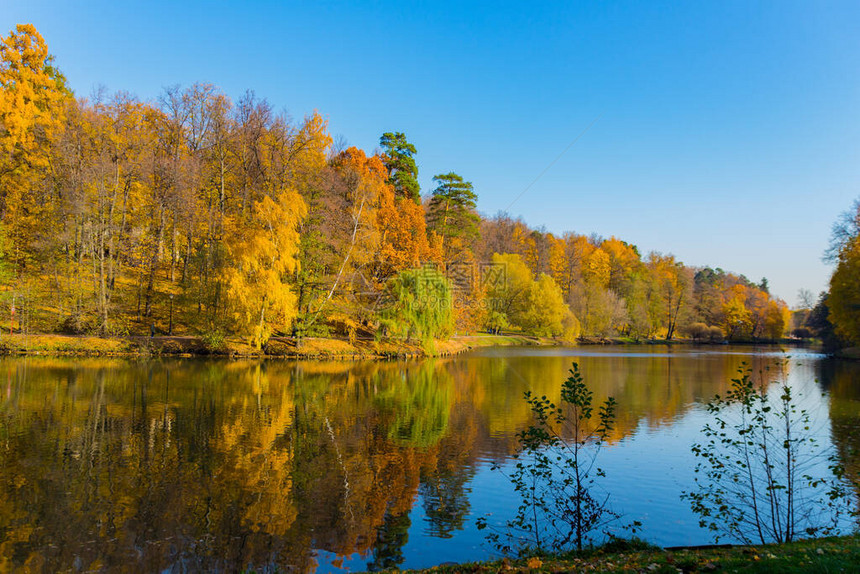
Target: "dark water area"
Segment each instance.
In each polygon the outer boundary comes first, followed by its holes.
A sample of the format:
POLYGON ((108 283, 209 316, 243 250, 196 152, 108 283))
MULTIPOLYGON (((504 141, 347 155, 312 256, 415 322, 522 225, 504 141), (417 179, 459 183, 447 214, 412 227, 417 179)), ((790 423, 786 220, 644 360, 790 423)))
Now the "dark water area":
MULTIPOLYGON (((463 562, 493 557, 493 551, 474 524, 479 515, 499 523, 514 513, 517 501, 507 480, 491 464, 508 464, 517 446, 516 433, 530 423, 530 411, 522 397, 527 389, 556 399, 571 362, 576 360, 597 401, 612 395, 619 404, 618 422, 601 460, 614 509, 644 524, 640 536, 659 545, 705 544, 712 539, 678 495, 692 486, 695 459, 689 451, 707 417, 702 404, 716 393, 724 393, 744 362, 756 372, 776 373, 785 355, 772 347, 489 348, 451 359, 404 362, 270 362, 191 359, 147 361, 110 359, 0 358, 0 571, 116 570, 121 571, 232 571, 245 569, 319 572, 431 566, 446 561, 463 562)), ((785 376, 812 417, 812 429, 825 448, 835 448, 852 476, 860 478, 860 364, 828 359, 812 351, 792 349, 785 376)))

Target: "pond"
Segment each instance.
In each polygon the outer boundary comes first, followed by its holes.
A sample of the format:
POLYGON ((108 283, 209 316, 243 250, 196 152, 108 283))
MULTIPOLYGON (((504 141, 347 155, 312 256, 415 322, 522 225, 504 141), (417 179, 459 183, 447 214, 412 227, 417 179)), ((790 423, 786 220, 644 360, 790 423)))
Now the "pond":
MULTIPOLYGON (((695 461, 690 449, 707 417, 702 404, 716 393, 724 393, 743 362, 758 371, 777 366, 785 356, 773 347, 644 346, 640 347, 518 348, 485 349, 454 358, 405 362, 318 362, 0 358, 0 571, 88 569, 230 571, 250 567, 260 570, 335 571, 426 567, 448 561, 466 562, 495 556, 474 522, 480 515, 497 522, 511 516, 518 502, 507 479, 491 466, 508 464, 517 447, 516 433, 530 423, 530 411, 522 396, 525 389, 555 398, 573 360, 598 400, 613 395, 619 404, 617 425, 600 461, 614 510, 643 523, 641 537, 660 545, 704 544, 713 541, 678 495, 692 486, 695 461)), ((838 450, 852 476, 860 476, 860 404, 860 364, 830 360, 810 350, 791 349, 786 377, 813 418, 813 432, 838 450)))

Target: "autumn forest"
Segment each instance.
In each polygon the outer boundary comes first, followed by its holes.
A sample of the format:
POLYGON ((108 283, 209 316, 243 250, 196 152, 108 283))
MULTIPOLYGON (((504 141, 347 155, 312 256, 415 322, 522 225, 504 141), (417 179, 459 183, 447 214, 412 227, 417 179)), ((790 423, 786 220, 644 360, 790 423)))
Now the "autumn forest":
POLYGON ((752 565, 784 572, 791 542, 809 537, 797 565, 840 565, 835 547, 856 539, 860 506, 860 198, 827 229, 853 194, 855 136, 846 63, 857 47, 851 18, 795 6, 773 10, 696 4, 668 11, 641 3, 613 7, 354 4, 176 5, 73 7, 50 2, 9 8, 0 36, 0 455, 0 571, 135 570, 350 572, 454 566, 506 557, 477 569, 564 571, 624 568, 628 557, 639 571, 728 569, 700 552, 722 551, 752 565), (101 76, 127 91, 94 88, 101 76))
MULTIPOLYGON (((32 25, 19 25, 0 44, 0 223, 1 325, 5 332, 82 333, 104 336, 168 334, 199 336, 214 345, 229 337, 239 337, 261 349, 271 337, 406 338, 423 342, 471 332, 512 332, 574 341, 578 338, 688 338, 705 341, 782 339, 792 328, 788 305, 769 293, 766 279, 757 282, 721 269, 687 266, 668 253, 643 253, 624 239, 574 233, 554 234, 503 213, 488 217, 477 212, 477 193, 465 172, 434 175, 435 189, 419 189, 420 150, 403 132, 382 132, 378 149, 369 151, 334 143, 321 113, 294 120, 251 90, 234 101, 210 83, 166 88, 156 101, 142 101, 127 93, 97 93, 85 98, 70 91, 45 42, 32 25)), ((571 214, 571 227, 588 227, 571 214)))

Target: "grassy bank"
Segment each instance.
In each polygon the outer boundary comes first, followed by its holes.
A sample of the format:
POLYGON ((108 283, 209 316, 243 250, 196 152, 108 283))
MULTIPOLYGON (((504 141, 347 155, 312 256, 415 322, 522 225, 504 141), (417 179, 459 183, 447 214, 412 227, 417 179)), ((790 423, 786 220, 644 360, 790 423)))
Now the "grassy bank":
POLYGON ((479 572, 483 573, 504 572, 638 572, 659 574, 697 572, 780 573, 860 573, 860 535, 803 541, 782 545, 749 546, 691 549, 661 549, 623 541, 593 552, 577 556, 512 560, 506 559, 497 561, 435 567, 422 572, 479 572))
MULTIPOLYGON (((240 338, 228 338, 217 342, 194 336, 156 336, 103 337, 49 334, 27 335, 0 334, 0 354, 11 355, 104 356, 199 356, 254 357, 274 357, 290 359, 323 359, 346 360, 408 358, 455 355, 477 348, 515 346, 552 346, 572 344, 558 339, 507 333, 498 335, 477 333, 455 336, 446 340, 438 340, 425 344, 397 339, 361 339, 352 341, 336 338, 305 338, 300 341, 290 338, 272 338, 261 352, 240 338)), ((666 341, 661 339, 635 340, 623 338, 582 338, 576 344, 585 345, 637 345, 702 344, 688 339, 666 341)))
POLYGON ((481 347, 537 345, 556 345, 561 343, 551 338, 542 338, 519 335, 494 335, 480 334, 454 337, 447 340, 439 340, 426 344, 401 340, 385 339, 381 340, 367 339, 352 341, 330 338, 305 338, 300 341, 288 338, 272 338, 261 352, 239 338, 213 342, 199 337, 181 336, 101 338, 89 336, 0 334, 0 354, 11 355, 90 356, 184 356, 275 357, 289 359, 326 359, 345 360, 411 358, 434 356, 451 356, 481 347))

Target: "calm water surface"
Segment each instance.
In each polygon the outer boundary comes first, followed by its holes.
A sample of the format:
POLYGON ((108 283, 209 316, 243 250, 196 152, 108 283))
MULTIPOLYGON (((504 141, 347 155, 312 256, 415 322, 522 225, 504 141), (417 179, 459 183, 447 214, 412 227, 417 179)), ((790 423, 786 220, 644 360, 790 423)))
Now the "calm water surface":
MULTIPOLYGON (((598 400, 614 395, 619 405, 618 428, 600 459, 614 507, 629 519, 643 521, 643 537, 662 546, 711 542, 678 494, 691 486, 695 461, 689 450, 705 420, 702 401, 725 391, 743 361, 758 371, 778 364, 783 354, 772 348, 731 347, 523 348, 490 349, 452 359, 415 362, 234 362, 205 360, 146 361, 0 358, 0 570, 42 571, 104 569, 151 571, 273 569, 319 572, 429 566, 446 561, 464 562, 494 555, 474 526, 477 515, 498 523, 511 515, 517 502, 506 479, 490 468, 493 462, 505 463, 516 448, 515 433, 530 423, 530 411, 521 396, 526 389, 555 398, 572 360, 576 361, 598 400)), ((814 432, 840 452, 853 476, 860 476, 860 460, 851 455, 860 445, 860 364, 826 360, 815 352, 793 349, 787 377, 814 418, 814 432)))

